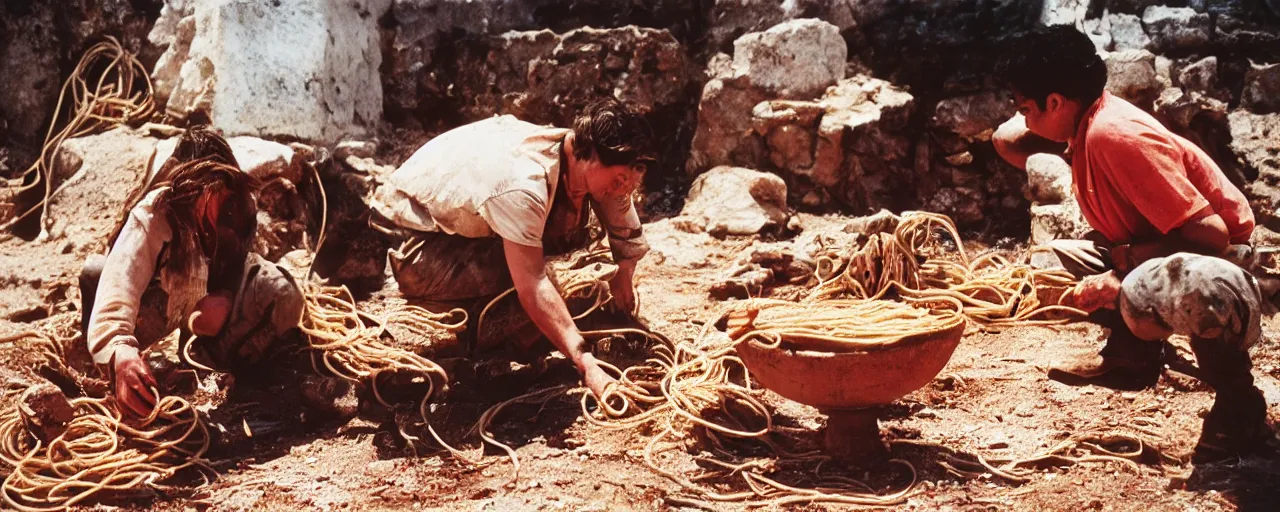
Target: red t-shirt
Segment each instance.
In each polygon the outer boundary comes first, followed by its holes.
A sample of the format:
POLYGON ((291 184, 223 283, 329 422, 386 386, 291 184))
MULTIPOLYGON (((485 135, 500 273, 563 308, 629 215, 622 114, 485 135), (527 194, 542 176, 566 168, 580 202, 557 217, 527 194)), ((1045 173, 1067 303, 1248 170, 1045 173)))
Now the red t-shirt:
POLYGON ((1205 152, 1189 141, 1169 131, 1150 115, 1122 99, 1107 92, 1089 109, 1072 144, 1073 190, 1084 216, 1091 226, 1115 244, 1144 242, 1178 228, 1207 205, 1224 220, 1232 243, 1247 243, 1255 224, 1254 217, 1246 199, 1205 152))

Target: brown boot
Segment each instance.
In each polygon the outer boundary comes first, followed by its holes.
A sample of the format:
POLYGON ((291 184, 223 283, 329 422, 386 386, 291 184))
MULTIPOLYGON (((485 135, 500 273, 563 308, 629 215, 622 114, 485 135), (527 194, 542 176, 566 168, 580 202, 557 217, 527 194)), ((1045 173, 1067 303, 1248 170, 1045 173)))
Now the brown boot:
POLYGON ((1102 350, 1098 354, 1053 363, 1047 374, 1052 379, 1072 385, 1092 384, 1119 389, 1142 389, 1153 385, 1158 381, 1162 368, 1161 359, 1165 343, 1161 341, 1154 342, 1142 340, 1133 335, 1121 321, 1117 324, 1109 317, 1114 316, 1108 313, 1098 322, 1111 327, 1111 334, 1102 350))
POLYGON ((1205 420, 1195 456, 1200 460, 1212 460, 1247 453, 1271 450, 1270 444, 1275 442, 1275 435, 1268 421, 1267 403, 1261 391, 1255 386, 1251 371, 1252 365, 1248 352, 1229 339, 1209 339, 1192 337, 1191 345, 1202 373, 1202 380, 1215 389, 1215 401, 1205 420))
POLYGON ((1214 404, 1205 419, 1201 436, 1195 450, 1195 458, 1199 461, 1211 461, 1228 457, 1270 450, 1276 439, 1273 429, 1267 420, 1267 404, 1262 394, 1255 386, 1239 392, 1218 392, 1214 404))

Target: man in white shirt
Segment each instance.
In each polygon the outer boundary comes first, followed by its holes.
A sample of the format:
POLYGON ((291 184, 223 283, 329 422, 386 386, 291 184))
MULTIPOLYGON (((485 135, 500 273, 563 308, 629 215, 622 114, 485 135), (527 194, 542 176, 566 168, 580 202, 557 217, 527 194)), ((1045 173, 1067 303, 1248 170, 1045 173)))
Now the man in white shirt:
POLYGON ((403 164, 374 193, 375 222, 386 221, 417 236, 411 250, 391 250, 390 266, 404 296, 439 302, 453 302, 494 296, 514 286, 524 310, 543 334, 578 367, 589 389, 598 397, 614 379, 604 372, 588 349, 546 267, 546 257, 584 247, 587 241, 588 204, 607 233, 611 252, 619 269, 609 284, 616 306, 631 312, 635 305, 633 278, 636 264, 648 250, 631 197, 653 160, 652 131, 643 118, 623 102, 605 100, 587 107, 568 129, 539 126, 506 115, 458 127, 431 140, 403 164))

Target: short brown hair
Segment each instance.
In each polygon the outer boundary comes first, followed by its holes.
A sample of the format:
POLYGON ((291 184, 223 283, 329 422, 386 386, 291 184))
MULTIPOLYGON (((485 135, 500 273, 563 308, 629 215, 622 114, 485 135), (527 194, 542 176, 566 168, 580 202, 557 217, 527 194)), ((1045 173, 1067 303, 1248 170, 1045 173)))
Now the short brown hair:
POLYGON ((612 98, 607 98, 588 105, 575 119, 572 127, 575 137, 573 153, 576 159, 585 160, 595 157, 605 166, 642 164, 646 167, 656 161, 651 128, 647 121, 631 106, 612 98))

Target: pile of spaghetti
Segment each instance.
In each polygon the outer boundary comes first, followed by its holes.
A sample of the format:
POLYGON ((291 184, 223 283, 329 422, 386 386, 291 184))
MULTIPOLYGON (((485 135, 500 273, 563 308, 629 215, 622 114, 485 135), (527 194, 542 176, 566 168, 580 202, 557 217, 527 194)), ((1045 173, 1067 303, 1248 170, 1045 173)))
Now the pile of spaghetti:
POLYGON ((8 229, 23 219, 38 211, 42 217, 50 199, 59 191, 54 188, 53 174, 58 152, 66 139, 89 135, 121 125, 142 122, 150 118, 155 110, 153 91, 148 72, 135 55, 125 50, 115 38, 108 36, 105 40, 86 51, 69 77, 64 83, 39 157, 21 176, 24 184, 4 192, 11 198, 36 187, 43 187, 43 197, 37 203, 0 224, 0 230, 8 229), (70 107, 71 111, 64 111, 64 107, 70 107), (61 122, 62 128, 54 131, 61 122))
POLYGON ((677 344, 651 332, 650 358, 643 364, 621 370, 610 367, 620 378, 598 402, 588 394, 582 397, 582 412, 590 423, 603 428, 626 429, 652 435, 643 450, 645 465, 702 499, 725 502, 742 502, 756 507, 806 503, 833 503, 886 506, 903 503, 913 492, 916 479, 914 466, 903 460, 892 460, 910 475, 909 481, 896 490, 881 492, 854 478, 822 470, 829 458, 815 449, 816 437, 806 429, 786 428, 775 423, 773 413, 761 398, 763 390, 754 386, 748 370, 736 353, 737 343, 756 337, 779 344, 785 339, 867 345, 892 343, 907 336, 956 325, 963 320, 954 314, 933 312, 908 305, 877 300, 825 301, 802 305, 783 301, 755 299, 733 305, 724 315, 729 338, 711 328, 719 322, 708 322, 695 340, 677 344), (695 459, 700 468, 696 475, 686 476, 683 470, 663 465, 663 453, 688 449, 692 442, 703 450, 695 459))
POLYGON ((979 328, 991 330, 1018 325, 1051 325, 1060 324, 1085 315, 1083 311, 1056 304, 1063 292, 1077 283, 1066 271, 1037 269, 1028 264, 1014 262, 994 253, 970 259, 952 220, 943 215, 923 212, 914 212, 906 215, 893 233, 876 233, 862 247, 852 247, 843 255, 820 256, 817 274, 820 283, 805 300, 811 302, 837 298, 870 299, 892 298, 934 309, 946 309, 962 314, 979 328), (955 244, 955 250, 945 248, 940 237, 934 233, 939 230, 946 233, 955 244))
POLYGON ((436 441, 456 455, 462 455, 441 439, 428 420, 428 403, 437 385, 449 382, 444 369, 426 357, 386 344, 382 338, 388 324, 394 323, 411 332, 427 336, 441 331, 458 332, 466 327, 467 315, 464 310, 457 309, 444 313, 434 313, 418 306, 402 305, 393 309, 381 318, 359 311, 348 288, 322 285, 313 281, 304 281, 302 288, 306 307, 299 327, 305 336, 313 367, 319 373, 328 373, 353 383, 368 382, 376 399, 384 406, 391 407, 379 390, 379 376, 405 372, 423 377, 430 386, 419 403, 419 413, 428 430, 436 441))
MULTIPOLYGON (((202 468, 211 472, 202 457, 209 448, 210 438, 206 426, 191 403, 177 396, 163 397, 147 418, 124 420, 111 398, 78 397, 68 400, 55 386, 47 385, 10 389, 7 396, 25 391, 23 399, 15 400, 0 413, 0 460, 6 473, 2 491, 4 503, 12 509, 31 512, 64 509, 104 493, 134 493, 152 488, 188 468, 202 468), (41 390, 45 391, 40 403, 52 404, 49 411, 35 412, 26 399, 26 394, 41 390)), ((40 334, 26 333, 24 337, 37 338, 34 349, 60 361, 62 355, 56 340, 40 334)))
POLYGON ((785 345, 790 349, 840 353, 863 347, 890 345, 911 336, 950 330, 964 321, 962 316, 946 310, 933 310, 885 300, 835 299, 804 303, 765 299, 753 299, 738 305, 726 315, 725 327, 735 344, 754 339, 775 347, 785 345))

